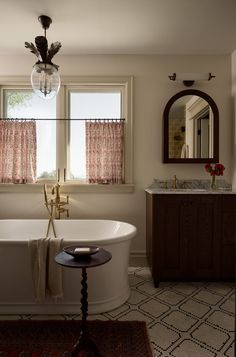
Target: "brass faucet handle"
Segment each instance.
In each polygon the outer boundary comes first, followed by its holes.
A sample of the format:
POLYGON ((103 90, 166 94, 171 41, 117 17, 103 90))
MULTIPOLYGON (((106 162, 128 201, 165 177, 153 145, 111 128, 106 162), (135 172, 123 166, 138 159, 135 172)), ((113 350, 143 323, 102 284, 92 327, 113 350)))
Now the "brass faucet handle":
POLYGON ((46 206, 48 203, 47 189, 47 187, 45 183, 44 185, 44 198, 46 206))
POLYGON ((61 214, 64 213, 66 213, 66 217, 69 218, 69 209, 61 208, 58 209, 59 220, 61 218, 61 214))
POLYGON ((177 182, 178 180, 176 175, 174 175, 173 178, 173 188, 176 189, 177 187, 177 182))

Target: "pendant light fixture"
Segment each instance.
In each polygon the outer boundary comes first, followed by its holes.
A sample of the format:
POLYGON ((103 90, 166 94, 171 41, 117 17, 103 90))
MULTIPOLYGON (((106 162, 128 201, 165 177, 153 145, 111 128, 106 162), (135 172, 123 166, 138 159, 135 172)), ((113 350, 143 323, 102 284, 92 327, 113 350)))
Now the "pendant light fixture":
POLYGON ((52 59, 56 53, 61 49, 61 43, 57 41, 57 42, 52 43, 48 49, 48 42, 46 36, 46 31, 49 27, 52 22, 51 18, 45 15, 38 16, 38 18, 44 30, 44 36, 39 36, 35 37, 35 46, 33 43, 25 42, 25 47, 30 49, 31 52, 37 56, 38 60, 33 67, 31 75, 31 81, 32 87, 35 93, 40 97, 44 99, 50 99, 54 97, 58 92, 60 87, 60 78, 58 70, 59 66, 53 63, 52 64, 52 59))

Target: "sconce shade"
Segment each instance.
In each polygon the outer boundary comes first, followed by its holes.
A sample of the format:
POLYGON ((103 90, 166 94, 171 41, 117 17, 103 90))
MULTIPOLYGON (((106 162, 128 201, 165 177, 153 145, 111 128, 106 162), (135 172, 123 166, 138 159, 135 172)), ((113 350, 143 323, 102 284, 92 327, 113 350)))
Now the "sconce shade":
POLYGON ((57 68, 53 65, 45 63, 36 63, 33 67, 33 69, 31 75, 31 84, 34 91, 38 96, 44 99, 51 99, 58 93, 60 86, 60 77, 57 68))
POLYGON ((173 81, 182 81, 185 86, 189 86, 188 87, 193 85, 195 81, 209 81, 213 78, 215 78, 215 76, 210 73, 173 73, 173 74, 169 76, 169 79, 173 81))

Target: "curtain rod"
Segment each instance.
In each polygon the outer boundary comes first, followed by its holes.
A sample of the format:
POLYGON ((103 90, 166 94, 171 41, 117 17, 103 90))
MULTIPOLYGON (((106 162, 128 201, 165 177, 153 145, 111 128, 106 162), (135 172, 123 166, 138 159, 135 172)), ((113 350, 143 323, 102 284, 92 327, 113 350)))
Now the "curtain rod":
POLYGON ((72 121, 74 120, 79 121, 125 121, 125 118, 112 118, 114 119, 108 118, 89 118, 91 119, 85 118, 73 118, 69 119, 61 118, 47 118, 49 119, 43 118, 0 118, 0 120, 26 120, 24 121, 33 120, 37 121, 41 120, 48 121, 65 120, 72 121))

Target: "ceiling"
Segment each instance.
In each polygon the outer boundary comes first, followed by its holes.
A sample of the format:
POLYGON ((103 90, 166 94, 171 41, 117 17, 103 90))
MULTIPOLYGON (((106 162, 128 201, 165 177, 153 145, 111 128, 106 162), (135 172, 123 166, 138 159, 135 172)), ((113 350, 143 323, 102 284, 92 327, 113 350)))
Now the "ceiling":
POLYGON ((24 41, 34 42, 34 36, 43 35, 43 30, 38 20, 39 15, 49 15, 52 19, 52 24, 47 32, 47 36, 49 43, 59 40, 62 44, 61 55, 92 54, 230 54, 236 47, 236 0, 7 0, 0 0, 0 9, 1 13, 0 30, 1 35, 0 46, 0 55, 26 54, 30 51, 24 48, 24 41))

